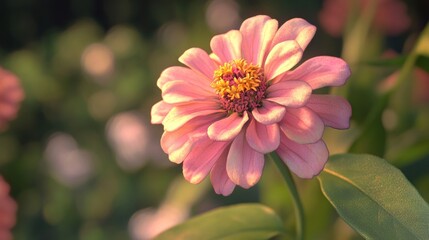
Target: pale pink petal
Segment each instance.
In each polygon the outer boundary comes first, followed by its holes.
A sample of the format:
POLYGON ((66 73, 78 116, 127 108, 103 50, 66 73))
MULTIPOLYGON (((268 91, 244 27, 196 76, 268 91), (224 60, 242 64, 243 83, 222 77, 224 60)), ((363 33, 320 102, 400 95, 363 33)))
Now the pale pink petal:
POLYGON ((225 118, 215 122, 211 125, 209 126, 208 131, 208 135, 210 139, 218 141, 228 141, 233 139, 240 132, 244 125, 248 120, 249 118, 247 112, 243 112, 243 114, 241 117, 238 113, 234 113, 229 116, 225 118))
POLYGON ((280 128, 287 137, 292 140, 298 143, 303 144, 314 143, 321 139, 324 129, 324 123, 317 114, 310 109, 306 107, 302 107, 295 109, 291 108, 287 110, 283 120, 279 124, 280 128))
POLYGON ((207 77, 201 75, 190 69, 186 67, 177 66, 173 66, 164 70, 161 74, 157 82, 157 86, 162 90, 163 90, 163 86, 167 83, 179 80, 187 82, 191 85, 196 86, 208 92, 213 91, 213 90, 210 85, 212 78, 208 79, 207 77))
POLYGON ((192 101, 199 100, 210 99, 216 99, 218 98, 212 88, 210 92, 193 84, 189 82, 181 80, 172 81, 167 83, 163 85, 162 91, 162 95, 163 99, 166 103, 174 104, 192 101))
POLYGON ((295 18, 290 20, 289 20, 282 25, 278 30, 276 34, 273 39, 271 47, 273 47, 279 43, 289 40, 296 40, 303 50, 304 50, 312 39, 316 31, 316 27, 310 24, 306 20, 299 18, 295 18))
POLYGON ((298 80, 307 82, 312 88, 312 89, 316 89, 327 86, 339 86, 343 85, 351 74, 350 69, 346 62, 339 58, 327 56, 318 56, 320 57, 315 57, 308 60, 292 71, 286 72, 280 81, 291 80, 298 80))
POLYGON ((255 150, 263 154, 272 152, 278 148, 280 141, 280 129, 276 123, 269 125, 260 124, 256 120, 252 119, 247 129, 246 134, 246 138, 249 145, 255 150))
POLYGON ((173 131, 184 125, 187 122, 195 117, 202 116, 224 112, 224 110, 220 108, 218 103, 214 101, 196 101, 192 102, 186 103, 174 106, 168 113, 165 117, 162 122, 165 131, 173 131))
POLYGON ((220 59, 216 54, 212 53, 210 53, 209 56, 217 65, 222 65, 222 63, 220 59))
POLYGON ((255 119, 259 122, 266 125, 276 123, 282 120, 284 115, 286 111, 285 107, 276 103, 264 100, 262 102, 262 106, 258 108, 253 109, 252 114, 255 119))
POLYGON ((213 37, 210 43, 211 48, 214 54, 219 58, 220 62, 229 62, 233 60, 241 58, 241 50, 242 36, 240 31, 236 30, 231 30, 225 34, 217 35, 213 37))
POLYGON ((312 95, 308 101, 306 106, 316 112, 323 121, 325 125, 333 128, 340 129, 345 129, 349 128, 350 124, 350 119, 352 112, 351 106, 348 101, 343 98, 339 96, 325 95, 312 95))
POLYGON ((206 137, 194 143, 195 147, 189 153, 183 162, 183 174, 185 178, 191 183, 195 184, 201 182, 208 174, 225 149, 231 142, 227 142, 213 141, 206 137))
POLYGON ((304 105, 310 96, 312 91, 311 87, 306 83, 302 81, 284 81, 272 84, 267 90, 267 96, 266 100, 274 102, 287 107, 300 107, 304 105))
POLYGON ((329 153, 325 143, 321 140, 315 143, 309 144, 299 144, 295 142, 288 139, 284 136, 282 136, 280 146, 276 151, 280 157, 290 170, 300 177, 309 179, 319 174, 323 170, 324 166, 328 159, 329 153))
POLYGON ((210 173, 210 177, 214 190, 217 194, 221 194, 225 196, 226 196, 230 195, 233 191, 236 185, 230 179, 226 171, 226 165, 227 157, 229 150, 229 148, 225 148, 224 152, 222 154, 217 161, 213 167, 210 173))
POLYGON ((210 124, 215 121, 219 120, 223 116, 214 114, 212 115, 197 117, 191 120, 178 129, 171 132, 165 131, 161 138, 161 146, 165 153, 169 154, 169 160, 175 163, 181 163, 192 149, 192 146, 194 142, 199 140, 207 135, 207 129, 210 124))
POLYGON ((244 59, 251 63, 263 66, 264 59, 268 53, 269 47, 273 38, 278 27, 278 23, 276 19, 271 19, 269 16, 259 15, 254 17, 246 19, 242 24, 240 28, 240 32, 242 33, 242 54, 244 59))
POLYGON ((294 66, 301 60, 302 54, 302 50, 296 41, 293 40, 289 41, 285 41, 278 44, 274 46, 267 56, 264 69, 265 71, 265 76, 267 80, 270 80, 289 70, 294 66))
POLYGON ((226 167, 228 175, 232 182, 246 189, 251 187, 256 184, 259 180, 261 176, 264 164, 264 155, 256 151, 248 145, 247 140, 246 142, 244 131, 241 131, 239 135, 235 139, 232 143, 227 159, 226 167))
POLYGON ((151 109, 151 123, 154 124, 161 124, 165 117, 171 109, 173 106, 161 100, 155 104, 153 106, 151 109))
POLYGON ((205 51, 199 48, 191 48, 186 51, 179 57, 179 61, 189 67, 193 70, 201 73, 208 78, 206 79, 211 82, 211 80, 213 77, 214 72, 217 68, 216 64, 215 63, 209 56, 205 51))

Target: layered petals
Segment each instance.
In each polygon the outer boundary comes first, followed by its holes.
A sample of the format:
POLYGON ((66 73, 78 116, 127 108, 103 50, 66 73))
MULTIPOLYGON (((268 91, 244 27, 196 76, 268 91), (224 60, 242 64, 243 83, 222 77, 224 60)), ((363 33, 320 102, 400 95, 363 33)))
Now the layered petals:
POLYGON ((295 173, 299 177, 308 179, 313 177, 317 175, 322 171, 324 166, 328 159, 329 153, 325 143, 321 140, 317 142, 309 144, 299 144, 291 140, 286 137, 282 137, 281 142, 279 147, 276 151, 280 157, 290 170, 295 173))
POLYGON ((282 120, 286 111, 285 107, 273 102, 272 102, 264 100, 262 102, 262 106, 258 108, 253 109, 252 114, 255 119, 259 122, 266 125, 276 123, 282 120))
POLYGON ((151 123, 154 124, 161 124, 165 117, 171 109, 174 106, 161 100, 152 106, 151 111, 151 123))
POLYGON ((230 142, 211 141, 207 136, 194 143, 198 147, 194 147, 191 152, 187 155, 183 162, 183 174, 186 180, 187 180, 191 183, 195 184, 199 183, 206 177, 230 142))
POLYGON ((286 22, 280 27, 276 33, 272 42, 273 47, 278 44, 285 41, 292 40, 297 41, 300 46, 302 50, 305 50, 309 43, 312 39, 316 31, 316 27, 310 24, 306 20, 299 18, 294 18, 286 22))
POLYGON ((284 106, 294 108, 303 106, 306 102, 310 96, 312 91, 311 87, 307 83, 300 81, 285 81, 283 82, 275 83, 267 89, 267 100, 277 103, 284 106))
POLYGON ((199 48, 191 48, 186 51, 179 57, 179 61, 187 66, 193 70, 202 74, 208 78, 206 79, 210 82, 213 76, 213 72, 215 71, 217 67, 215 63, 209 56, 205 51, 199 48))
POLYGON ((351 106, 348 101, 343 98, 339 96, 323 95, 315 95, 313 94, 310 98, 307 103, 307 107, 313 110, 323 121, 325 125, 333 128, 340 129, 345 129, 349 128, 350 124, 350 119, 352 112, 351 106))
POLYGON ((170 161, 177 163, 181 163, 186 157, 191 149, 193 143, 199 140, 207 135, 207 129, 210 124, 214 121, 218 120, 223 116, 219 115, 212 115, 208 116, 198 117, 193 119, 180 128, 171 132, 165 131, 161 138, 161 147, 169 156, 170 161))
POLYGON ((269 16, 259 15, 254 17, 246 19, 242 24, 240 28, 240 32, 242 33, 242 57, 249 62, 257 65, 262 66, 269 47, 278 27, 278 23, 276 19, 271 19, 269 16))
POLYGON ((291 40, 291 41, 282 42, 273 47, 273 48, 269 53, 266 60, 265 67, 265 76, 267 80, 271 80, 289 70, 294 66, 301 60, 302 54, 302 49, 296 41, 291 40))
POLYGON ((324 123, 317 114, 310 109, 306 107, 294 109, 288 109, 285 115, 283 120, 279 124, 280 128, 287 137, 292 140, 298 143, 303 144, 313 143, 321 139, 324 129, 324 123))
POLYGON ((226 164, 228 153, 229 148, 226 148, 213 167, 210 173, 210 179, 212 183, 214 190, 217 194, 221 194, 225 196, 230 195, 233 191, 236 185, 236 184, 231 181, 226 171, 226 164))
POLYGON ((281 81, 290 80, 298 80, 307 82, 311 87, 312 89, 316 89, 327 86, 342 86, 349 77, 351 73, 350 69, 346 62, 340 58, 325 56, 321 56, 312 58, 306 61, 294 70, 286 73, 282 78, 281 81))
POLYGON ((242 117, 238 113, 234 113, 229 116, 228 117, 215 122, 211 125, 209 126, 208 131, 208 135, 210 139, 218 141, 227 141, 231 140, 235 137, 236 137, 243 127, 244 125, 249 119, 247 112, 244 112, 242 117))
POLYGON ((165 117, 162 122, 165 131, 173 131, 184 125, 185 123, 194 118, 200 116, 204 116, 212 114, 221 113, 223 112, 219 107, 216 102, 208 101, 201 101, 197 102, 191 102, 186 104, 176 105, 171 109, 165 117))
POLYGON ((252 119, 246 131, 246 139, 249 145, 255 150, 259 152, 264 154, 269 153, 277 149, 280 143, 280 132, 278 124, 265 125, 258 123, 256 120, 252 119))
POLYGON ((242 36, 240 31, 236 30, 232 30, 224 34, 218 35, 213 37, 210 43, 211 48, 213 52, 218 58, 218 62, 229 62, 235 59, 241 59, 241 50, 242 36))
POLYGON ((191 85, 201 88, 209 92, 213 90, 210 86, 210 80, 212 79, 208 79, 200 74, 186 67, 178 66, 171 66, 173 67, 169 67, 163 71, 157 81, 157 86, 163 91, 163 87, 165 84, 170 82, 179 80, 187 82, 191 85))
POLYGON ((251 187, 256 184, 259 180, 261 176, 264 164, 264 155, 256 151, 251 147, 248 144, 245 138, 244 130, 233 140, 227 159, 226 168, 228 175, 232 182, 246 189, 251 187))
POLYGON ((217 97, 213 91, 208 91, 203 88, 198 87, 198 85, 194 85, 188 81, 180 80, 171 81, 163 85, 162 94, 164 101, 171 104, 184 103, 191 101, 203 100, 212 98, 214 101, 217 97))

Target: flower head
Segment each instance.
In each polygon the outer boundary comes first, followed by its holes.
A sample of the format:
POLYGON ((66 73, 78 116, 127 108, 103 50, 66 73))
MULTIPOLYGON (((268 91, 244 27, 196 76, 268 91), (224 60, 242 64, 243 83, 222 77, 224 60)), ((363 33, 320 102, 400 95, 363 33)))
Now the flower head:
POLYGON ((186 67, 176 66, 170 67, 162 72, 157 84, 162 91, 162 100, 152 107, 152 123, 164 125, 164 133, 161 139, 161 146, 172 162, 183 163, 183 173, 185 178, 192 183, 200 183, 208 174, 217 194, 229 195, 237 185, 247 189, 259 181, 264 165, 264 154, 275 151, 295 174, 303 178, 311 178, 321 172, 328 157, 328 151, 321 137, 326 126, 342 129, 348 128, 351 109, 347 101, 340 97, 311 94, 312 90, 326 86, 341 86, 350 75, 349 67, 342 59, 326 56, 312 58, 291 70, 301 59, 303 52, 315 33, 315 27, 304 20, 297 18, 289 20, 279 28, 277 20, 261 15, 244 20, 239 30, 234 30, 213 37, 210 44, 212 53, 208 54, 203 49, 193 48, 186 51, 179 59, 186 67))
POLYGON ((21 86, 17 77, 11 73, 1 68, 0 69, 0 131, 7 127, 7 123, 11 120, 16 117, 17 112, 19 108, 19 105, 22 100, 24 96, 21 86))
POLYGON ((13 239, 10 230, 15 224, 16 218, 16 213, 17 207, 16 203, 9 195, 9 185, 4 180, 0 175, 0 239, 5 240, 13 239))

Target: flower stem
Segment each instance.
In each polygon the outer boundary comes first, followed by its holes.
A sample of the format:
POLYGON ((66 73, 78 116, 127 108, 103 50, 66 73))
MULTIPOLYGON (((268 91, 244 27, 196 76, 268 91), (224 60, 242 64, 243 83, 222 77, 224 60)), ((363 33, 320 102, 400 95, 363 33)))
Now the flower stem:
POLYGON ((283 177, 288 187, 290 193, 292 197, 295 215, 296 225, 296 240, 303 240, 304 238, 305 223, 304 218, 305 219, 303 206, 298 193, 296 186, 289 169, 275 152, 269 153, 268 157, 272 159, 276 165, 283 177))

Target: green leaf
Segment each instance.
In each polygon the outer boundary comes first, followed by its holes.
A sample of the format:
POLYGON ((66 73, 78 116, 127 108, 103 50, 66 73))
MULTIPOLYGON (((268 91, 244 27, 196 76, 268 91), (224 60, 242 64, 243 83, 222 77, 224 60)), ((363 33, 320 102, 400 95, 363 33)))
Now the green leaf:
POLYGON ((345 154, 334 156, 329 160, 325 168, 318 178, 323 192, 342 218, 359 233, 367 239, 387 239, 391 240, 396 239, 429 239, 429 207, 428 205, 400 171, 383 159, 371 155, 363 154, 345 154))
POLYGON ((216 240, 248 239, 250 240, 269 239, 280 234, 285 232, 283 224, 280 218, 275 214, 273 210, 265 206, 258 204, 240 204, 232 206, 218 208, 193 218, 164 232, 154 239, 158 240, 183 239, 216 240))

